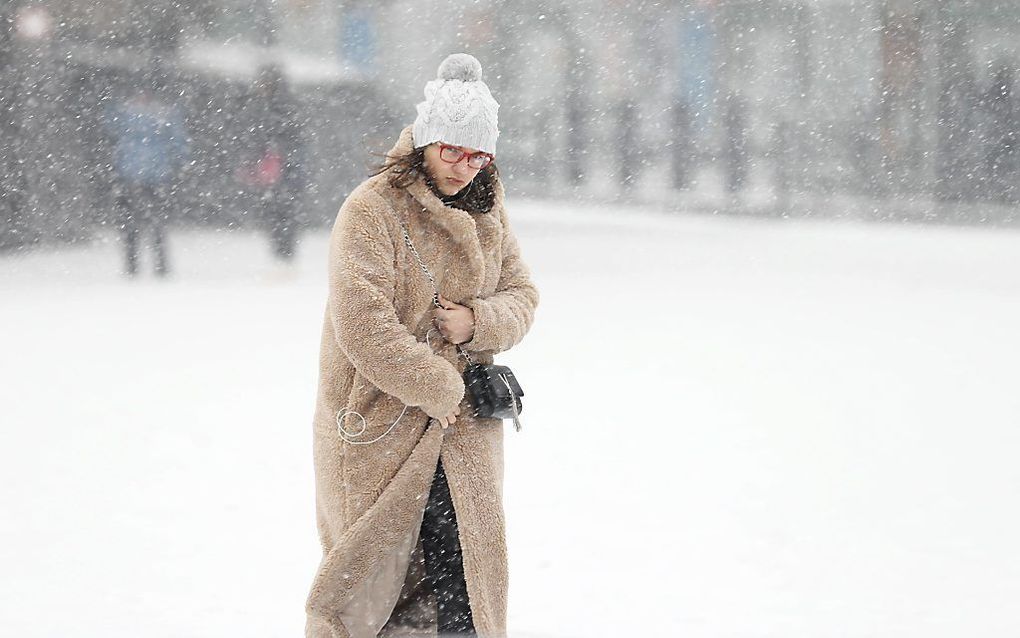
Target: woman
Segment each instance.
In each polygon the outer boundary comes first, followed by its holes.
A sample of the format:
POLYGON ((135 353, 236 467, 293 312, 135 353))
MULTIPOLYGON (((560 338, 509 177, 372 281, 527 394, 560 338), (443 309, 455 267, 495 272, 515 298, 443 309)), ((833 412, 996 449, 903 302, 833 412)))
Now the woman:
POLYGON ((494 163, 498 107, 481 78, 481 65, 471 56, 457 53, 443 61, 437 79, 428 83, 413 126, 404 129, 380 170, 356 189, 342 206, 332 233, 329 258, 329 292, 320 355, 320 380, 314 428, 318 526, 324 554, 308 600, 307 636, 367 638, 379 635, 452 634, 504 635, 507 600, 507 561, 502 503, 503 425, 499 419, 474 418, 465 399, 463 347, 475 362, 492 363, 494 355, 519 343, 530 327, 538 298, 503 207, 503 187, 494 163), (434 277, 436 289, 420 267, 414 251, 434 277), (432 303, 437 288, 442 308, 432 303))

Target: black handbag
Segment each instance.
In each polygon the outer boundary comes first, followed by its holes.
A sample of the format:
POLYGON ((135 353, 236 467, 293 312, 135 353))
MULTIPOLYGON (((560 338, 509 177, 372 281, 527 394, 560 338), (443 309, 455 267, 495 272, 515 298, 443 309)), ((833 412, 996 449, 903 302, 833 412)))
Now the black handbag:
MULTIPOLYGON (((467 394, 475 416, 483 418, 513 419, 516 431, 521 431, 520 414, 523 409, 522 399, 524 393, 516 377, 509 367, 503 365, 475 363, 466 350, 456 345, 459 354, 467 360, 468 364, 463 375, 467 394)), ((434 291, 433 304, 440 309, 439 293, 433 276, 421 258, 413 244, 406 227, 401 220, 401 226, 405 242, 423 272, 431 283, 434 291)))
POLYGON ((522 401, 524 394, 515 376, 509 367, 495 364, 485 364, 473 363, 465 369, 464 376, 465 384, 475 416, 485 418, 514 419, 516 430, 520 430, 519 416, 523 408, 522 401))

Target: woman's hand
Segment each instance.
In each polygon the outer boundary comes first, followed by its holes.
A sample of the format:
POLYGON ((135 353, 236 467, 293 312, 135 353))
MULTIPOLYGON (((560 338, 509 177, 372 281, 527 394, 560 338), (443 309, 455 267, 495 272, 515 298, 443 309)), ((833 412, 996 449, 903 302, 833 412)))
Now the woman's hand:
POLYGON ((461 411, 458 405, 452 413, 443 417, 431 417, 439 422, 443 429, 447 428, 456 421, 456 416, 460 414, 461 411))
POLYGON ((459 344, 467 342, 473 338, 475 322, 473 310, 469 307, 458 304, 447 299, 439 294, 439 300, 442 308, 435 310, 435 324, 446 340, 453 344, 459 344))

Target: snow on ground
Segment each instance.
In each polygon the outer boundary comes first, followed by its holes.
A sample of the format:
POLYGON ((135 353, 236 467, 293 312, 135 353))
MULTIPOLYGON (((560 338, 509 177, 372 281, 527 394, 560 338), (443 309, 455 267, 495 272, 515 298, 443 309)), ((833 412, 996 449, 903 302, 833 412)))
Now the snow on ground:
MULTIPOLYGON (((527 391, 524 431, 507 435, 506 502, 511 560, 510 626, 513 636, 916 637, 1018 635, 1020 450, 1020 234, 1004 231, 670 216, 544 202, 517 202, 512 211, 525 255, 543 295, 535 326, 525 343, 503 357, 519 374, 527 391)), ((176 276, 170 281, 122 279, 116 242, 0 258, 0 392, 4 396, 0 453, 0 628, 18 638, 78 636, 216 637, 301 635, 305 594, 319 557, 313 511, 310 433, 325 288, 325 233, 306 237, 296 273, 275 271, 263 238, 250 234, 183 230, 170 237, 176 276)))

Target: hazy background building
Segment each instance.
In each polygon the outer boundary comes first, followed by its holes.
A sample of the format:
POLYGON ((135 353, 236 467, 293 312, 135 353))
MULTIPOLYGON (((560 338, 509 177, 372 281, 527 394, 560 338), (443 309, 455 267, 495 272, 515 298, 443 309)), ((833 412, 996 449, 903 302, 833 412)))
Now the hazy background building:
POLYGON ((89 3, 55 0, 40 3, 4 2, 0 79, 4 108, 4 215, 0 216, 0 245, 86 237, 106 220, 110 186, 99 118, 116 92, 158 68, 168 76, 175 99, 186 112, 194 147, 191 167, 179 185, 180 207, 174 223, 244 226, 250 203, 232 181, 249 121, 253 78, 266 63, 281 67, 305 125, 308 187, 298 205, 303 225, 327 224, 343 197, 413 115, 423 87, 446 53, 463 50, 477 55, 502 109, 499 162, 516 194, 644 201, 671 208, 777 215, 839 214, 882 218, 1011 223, 1016 202, 1018 109, 1014 89, 1020 45, 1020 3, 1010 0, 845 0, 531 1, 481 0, 469 4, 422 1, 361 2, 208 0, 154 5, 136 0, 89 3))

